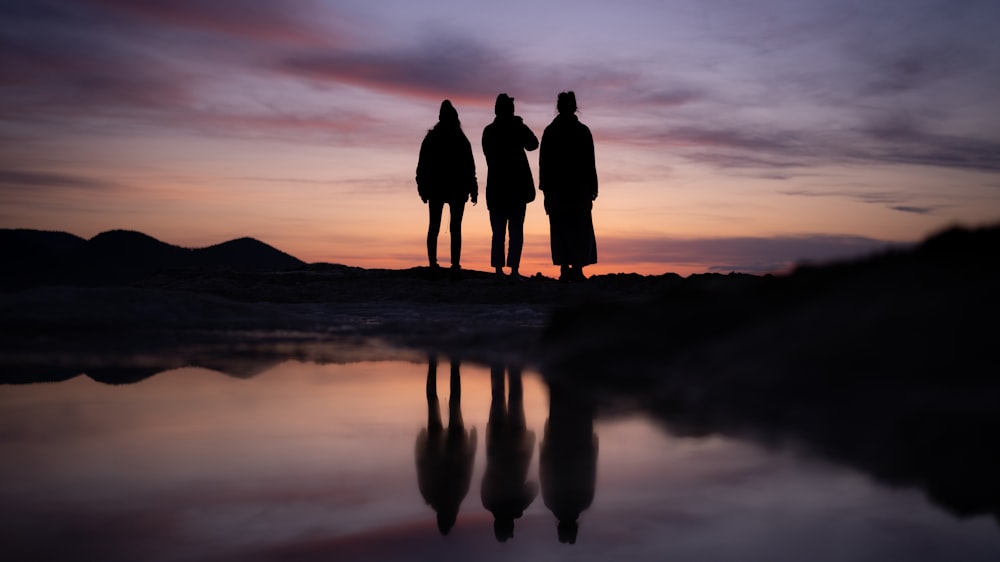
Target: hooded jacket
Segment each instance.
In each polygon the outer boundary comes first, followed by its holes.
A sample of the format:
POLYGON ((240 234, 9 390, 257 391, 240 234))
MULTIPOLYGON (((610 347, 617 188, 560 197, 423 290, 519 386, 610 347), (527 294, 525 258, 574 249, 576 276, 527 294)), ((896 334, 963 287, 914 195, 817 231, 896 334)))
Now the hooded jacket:
POLYGON ((472 194, 478 197, 478 185, 473 154, 471 145, 457 122, 440 121, 426 135, 421 145, 416 175, 419 196, 424 200, 441 200, 451 202, 466 202, 472 194))

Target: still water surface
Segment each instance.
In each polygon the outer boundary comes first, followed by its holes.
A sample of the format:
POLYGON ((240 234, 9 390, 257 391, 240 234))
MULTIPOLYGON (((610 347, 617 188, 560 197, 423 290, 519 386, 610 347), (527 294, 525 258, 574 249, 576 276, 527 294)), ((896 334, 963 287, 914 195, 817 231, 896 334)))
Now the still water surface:
POLYGON ((785 451, 722 437, 677 438, 665 427, 638 414, 600 415, 572 394, 551 394, 537 373, 473 364, 456 364, 443 357, 437 360, 402 360, 328 364, 287 361, 248 379, 197 368, 169 370, 134 384, 112 386, 81 376, 59 383, 0 386, 0 557, 12 560, 186 561, 191 560, 767 560, 853 561, 858 560, 1000 560, 1000 527, 987 517, 960 521, 931 505, 918 490, 883 488, 861 473, 785 451))

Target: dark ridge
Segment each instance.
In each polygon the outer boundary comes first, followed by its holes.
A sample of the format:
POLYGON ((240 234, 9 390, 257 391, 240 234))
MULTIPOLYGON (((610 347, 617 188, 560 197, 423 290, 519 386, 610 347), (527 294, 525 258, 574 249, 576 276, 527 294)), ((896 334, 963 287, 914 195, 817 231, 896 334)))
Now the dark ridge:
POLYGON ((0 280, 0 289, 8 290, 51 285, 101 286, 133 284, 162 271, 224 269, 245 272, 283 271, 303 267, 305 263, 260 241, 246 237, 199 249, 189 249, 166 243, 141 232, 125 230, 113 230, 101 233, 89 240, 66 233, 20 229, 12 230, 0 230, 0 261, 7 272, 0 280))
POLYGON ((294 269, 304 267, 306 263, 265 243, 249 237, 244 237, 208 247, 194 250, 194 255, 196 263, 201 266, 216 267, 226 267, 241 271, 277 271, 294 269))
POLYGON ((67 253, 86 241, 82 238, 65 232, 24 229, 0 229, 0 247, 4 253, 14 257, 21 255, 27 256, 41 253, 57 255, 67 253))
POLYGON ((758 440, 766 445, 798 447, 840 463, 855 466, 891 485, 920 487, 933 502, 959 517, 991 515, 1000 520, 1000 452, 992 445, 1000 428, 1000 377, 997 370, 996 322, 1000 315, 1000 226, 975 229, 951 228, 915 247, 828 266, 800 268, 788 276, 739 279, 688 278, 686 283, 635 304, 603 299, 581 306, 566 306, 553 313, 541 347, 550 351, 542 367, 549 381, 570 381, 600 397, 618 396, 641 404, 672 431, 684 435, 722 434, 758 440))
POLYGON ((123 230, 113 230, 99 234, 84 244, 73 253, 67 264, 69 271, 68 279, 74 284, 87 285, 108 285, 123 284, 147 277, 158 270, 192 266, 193 259, 191 250, 171 245, 139 232, 123 230))
MULTIPOLYGON (((930 343, 930 334, 941 336, 936 342, 970 350, 986 343, 987 335, 973 320, 979 317, 984 327, 996 321, 986 313, 997 309, 998 295, 991 283, 1000 276, 1000 225, 975 229, 952 228, 935 235, 911 250, 895 250, 861 259, 822 266, 799 267, 787 276, 767 276, 706 274, 691 276, 646 296, 635 303, 625 303, 614 293, 599 294, 592 301, 560 307, 553 312, 545 337, 549 345, 580 348, 568 355, 583 363, 620 354, 632 357, 652 355, 661 357, 751 331, 785 325, 789 330, 775 345, 785 342, 820 347, 827 342, 866 335, 870 341, 854 351, 867 348, 872 356, 879 356, 877 344, 930 343), (600 339, 598 348, 581 344, 595 336, 600 339), (802 323, 793 327, 793 319, 802 323)), ((934 366, 943 369, 971 360, 968 354, 946 359, 937 356, 934 366)), ((851 362, 859 359, 833 355, 825 366, 838 364, 851 374, 851 362)), ((931 364, 919 364, 918 373, 927 372, 931 364)), ((977 376, 974 369, 954 376, 977 376)))
POLYGON ((58 278, 62 270, 61 265, 73 251, 86 242, 83 238, 63 232, 22 229, 0 229, 0 261, 3 265, 4 274, 0 279, 0 288, 19 287, 47 284, 58 278))

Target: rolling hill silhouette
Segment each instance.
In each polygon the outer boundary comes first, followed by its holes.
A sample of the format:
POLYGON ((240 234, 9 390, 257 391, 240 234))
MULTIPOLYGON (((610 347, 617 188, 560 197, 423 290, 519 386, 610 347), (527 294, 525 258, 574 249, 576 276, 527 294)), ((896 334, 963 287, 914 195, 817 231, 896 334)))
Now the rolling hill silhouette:
POLYGON ((141 280, 159 271, 177 269, 201 268, 259 272, 291 270, 307 265, 302 261, 253 238, 241 238, 204 248, 190 249, 166 243, 140 232, 124 230, 113 230, 101 233, 88 240, 67 233, 20 229, 2 229, 0 233, 0 262, 9 273, 0 280, 0 289, 14 289, 46 285, 74 285, 93 286, 127 284, 141 280))

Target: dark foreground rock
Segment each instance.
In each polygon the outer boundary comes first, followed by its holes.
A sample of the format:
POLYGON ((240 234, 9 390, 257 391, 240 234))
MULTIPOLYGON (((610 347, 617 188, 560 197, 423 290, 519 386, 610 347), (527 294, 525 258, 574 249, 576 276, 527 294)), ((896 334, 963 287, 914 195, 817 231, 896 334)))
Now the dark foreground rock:
POLYGON ((857 468, 889 484, 921 487, 935 503, 960 516, 989 514, 1000 519, 1000 451, 993 444, 1000 433, 1000 371, 998 367, 997 322, 1000 317, 1000 229, 956 230, 942 233, 913 250, 820 269, 802 269, 790 275, 735 284, 682 286, 635 305, 602 301, 556 310, 542 340, 543 369, 552 385, 567 384, 596 401, 642 411, 662 421, 672 431, 686 435, 723 434, 755 440, 768 445, 796 447, 857 468))

